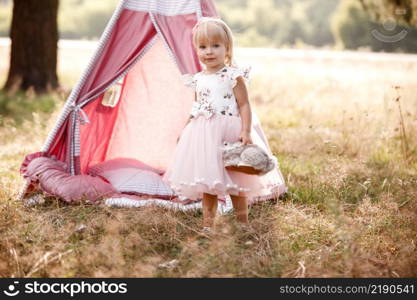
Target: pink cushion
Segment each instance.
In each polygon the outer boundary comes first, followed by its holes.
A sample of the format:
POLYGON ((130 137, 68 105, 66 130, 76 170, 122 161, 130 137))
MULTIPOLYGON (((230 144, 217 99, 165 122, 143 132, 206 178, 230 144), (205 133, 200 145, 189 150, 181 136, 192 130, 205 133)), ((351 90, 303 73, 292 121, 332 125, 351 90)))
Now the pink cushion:
POLYGON ((115 158, 95 165, 91 167, 86 172, 91 175, 98 175, 104 172, 113 170, 117 170, 123 168, 135 168, 143 170, 148 170, 158 174, 163 174, 164 171, 152 167, 138 160, 129 158, 115 158))
MULTIPOLYGON (((117 192, 111 185, 100 178, 87 175, 78 175, 58 179, 60 180, 56 186, 55 183, 52 187, 53 194, 63 199, 67 202, 77 202, 81 200, 87 200, 94 203, 103 198, 111 196, 117 192)), ((52 188, 43 184, 43 188, 47 190, 52 188)))
POLYGON ((63 162, 53 159, 45 157, 40 157, 32 160, 27 167, 27 177, 31 179, 33 182, 38 181, 41 189, 48 194, 60 198, 69 203, 76 202, 83 200, 87 200, 93 203, 102 198, 110 196, 116 193, 116 190, 108 183, 107 183, 101 178, 88 175, 80 175, 72 176, 65 172, 65 165, 63 162))

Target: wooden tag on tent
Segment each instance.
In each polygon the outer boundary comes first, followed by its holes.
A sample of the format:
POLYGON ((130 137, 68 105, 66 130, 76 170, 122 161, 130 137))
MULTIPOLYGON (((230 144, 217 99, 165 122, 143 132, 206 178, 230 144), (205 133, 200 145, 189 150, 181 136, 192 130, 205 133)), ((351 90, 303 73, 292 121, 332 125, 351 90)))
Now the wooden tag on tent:
POLYGON ((101 104, 108 107, 115 107, 117 104, 121 96, 122 87, 123 87, 124 78, 123 78, 117 82, 110 87, 104 94, 101 104))

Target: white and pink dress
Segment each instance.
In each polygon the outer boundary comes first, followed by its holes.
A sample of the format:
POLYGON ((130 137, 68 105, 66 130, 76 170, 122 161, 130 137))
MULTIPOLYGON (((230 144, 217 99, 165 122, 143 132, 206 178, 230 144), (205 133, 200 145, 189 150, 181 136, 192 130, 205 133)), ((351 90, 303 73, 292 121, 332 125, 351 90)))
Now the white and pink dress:
MULTIPOLYGON (((238 77, 242 76, 247 81, 249 70, 227 66, 214 73, 207 75, 204 71, 194 74, 183 75, 186 86, 194 89, 196 93, 196 100, 193 104, 191 111, 191 119, 182 132, 168 168, 163 177, 164 181, 174 190, 176 194, 193 200, 202 199, 203 193, 214 194, 222 198, 228 195, 234 195, 247 196, 252 201, 275 198, 286 191, 285 183, 278 168, 262 176, 245 174, 226 170, 223 162, 221 148, 225 142, 233 143, 239 140, 242 124, 236 99, 233 92, 238 77)), ((252 126, 251 133, 252 142, 272 154, 265 136, 255 115, 252 126)))

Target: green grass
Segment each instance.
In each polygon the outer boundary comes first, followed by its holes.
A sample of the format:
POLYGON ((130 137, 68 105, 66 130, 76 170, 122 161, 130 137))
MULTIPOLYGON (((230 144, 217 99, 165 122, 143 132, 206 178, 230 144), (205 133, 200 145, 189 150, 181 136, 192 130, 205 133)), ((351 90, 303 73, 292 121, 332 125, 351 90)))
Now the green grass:
MULTIPOLYGON (((208 237, 201 235, 201 213, 176 212, 154 207, 135 209, 116 209, 103 206, 67 205, 53 198, 47 198, 44 204, 28 208, 17 200, 21 180, 18 170, 25 155, 39 150, 49 130, 54 124, 65 97, 58 95, 35 97, 23 94, 11 96, 0 94, 1 123, 0 128, 0 234, 0 277, 306 277, 415 277, 417 268, 416 244, 417 234, 417 169, 416 140, 417 118, 414 77, 417 64, 409 62, 405 69, 394 62, 365 62, 352 65, 350 61, 317 62, 312 68, 308 60, 289 61, 275 57, 280 68, 271 68, 261 54, 252 62, 260 71, 251 84, 252 103, 258 112, 272 149, 278 160, 290 192, 282 199, 256 204, 250 208, 249 218, 253 228, 249 233, 240 231, 232 213, 217 218, 215 235, 208 237), (396 96, 389 87, 399 82, 402 87, 400 91, 409 152, 403 152, 404 139, 399 133, 398 103, 393 100, 396 96), (176 259, 173 268, 164 268, 159 265, 176 259), (352 71, 362 75, 360 82, 350 75, 352 71), (286 84, 275 85, 277 78, 286 84)), ((71 72, 66 78, 76 78, 71 72)))
POLYGON ((20 126, 24 120, 33 120, 33 113, 50 114, 55 111, 57 107, 59 102, 62 102, 62 98, 58 94, 52 95, 45 95, 39 96, 31 95, 27 93, 20 92, 12 94, 8 94, 4 92, 0 92, 0 126, 5 126, 5 119, 13 120, 17 126, 20 126))

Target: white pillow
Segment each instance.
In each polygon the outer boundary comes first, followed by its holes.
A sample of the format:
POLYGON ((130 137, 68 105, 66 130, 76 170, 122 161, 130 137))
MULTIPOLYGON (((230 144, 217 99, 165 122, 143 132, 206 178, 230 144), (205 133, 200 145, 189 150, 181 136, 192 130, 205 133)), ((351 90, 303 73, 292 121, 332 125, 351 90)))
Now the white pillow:
POLYGON ((135 168, 152 171, 155 173, 162 175, 165 171, 154 168, 143 162, 135 159, 129 158, 115 158, 113 159, 104 161, 88 168, 88 174, 95 176, 105 171, 115 170, 123 168, 135 168))
POLYGON ((149 170, 145 170, 138 168, 127 167, 129 168, 118 168, 120 169, 102 171, 97 174, 110 182, 116 190, 120 192, 141 194, 149 195, 161 198, 170 198, 175 195, 171 188, 164 183, 159 175, 149 170))

